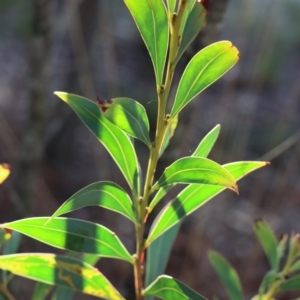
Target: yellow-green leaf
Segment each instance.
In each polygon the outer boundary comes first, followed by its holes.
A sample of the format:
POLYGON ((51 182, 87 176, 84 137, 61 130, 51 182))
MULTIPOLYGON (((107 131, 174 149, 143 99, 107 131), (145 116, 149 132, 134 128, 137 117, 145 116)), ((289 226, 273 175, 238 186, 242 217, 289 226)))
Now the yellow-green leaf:
POLYGON ((124 1, 130 12, 133 18, 149 52, 154 68, 155 72, 157 85, 161 87, 163 80, 164 67, 167 53, 169 38, 169 27, 166 8, 162 0, 124 0, 124 1))
POLYGON ((177 183, 188 184, 203 184, 224 186, 237 192, 238 190, 235 179, 228 171, 218 164, 211 160, 205 158, 197 157, 185 157, 178 160, 168 167, 152 188, 152 192, 159 188, 177 183))
POLYGON ((205 48, 196 54, 190 61, 185 70, 179 83, 172 110, 170 114, 171 118, 175 117, 183 108, 185 106, 202 91, 218 79, 236 64, 239 58, 239 51, 228 41, 222 41, 213 44, 205 48))
POLYGON ((68 218, 56 218, 54 219, 46 225, 45 225, 49 218, 47 217, 38 217, 19 220, 14 222, 2 224, 1 227, 11 229, 19 232, 46 244, 59 248, 79 252, 95 254, 103 257, 107 257, 124 260, 133 263, 134 259, 128 252, 115 233, 103 226, 98 224, 81 220, 68 218))
MULTIPOLYGON (((145 243, 145 247, 147 247, 158 237, 170 228, 179 222, 187 216, 202 206, 225 189, 225 187, 205 185, 192 184, 188 186, 163 208, 159 215, 156 218, 153 223, 148 237, 145 243)), ((236 181, 253 171, 266 165, 266 162, 246 162, 237 162, 228 164, 223 166, 223 167, 232 174, 236 181)))
POLYGON ((124 300, 120 293, 119 293, 99 270, 88 264, 76 259, 60 255, 48 254, 34 254, 28 253, 26 254, 19 254, 0 256, 0 268, 9 271, 14 274, 51 285, 58 285, 71 288, 78 291, 104 299, 113 300, 124 300))
POLYGON ((129 98, 112 98, 108 108, 105 110, 104 114, 107 119, 119 128, 129 135, 142 141, 149 147, 151 147, 151 144, 149 136, 149 123, 145 108, 141 104, 134 100, 129 98))
POLYGON ((180 299, 192 300, 190 299, 197 300, 205 300, 207 299, 198 294, 187 286, 178 280, 177 280, 170 276, 162 275, 157 278, 154 282, 143 291, 143 295, 151 295, 166 300, 180 299))
POLYGON ((60 92, 55 92, 55 94, 70 106, 84 123, 104 146, 110 154, 120 169, 128 183, 130 187, 134 190, 136 195, 140 195, 140 184, 139 165, 134 148, 128 136, 124 132, 107 120, 103 114, 95 103, 83 97, 77 95, 60 92))
POLYGON ((135 223, 136 222, 136 218, 132 208, 132 204, 131 200, 129 196, 121 187, 114 183, 106 181, 98 182, 89 185, 77 192, 66 201, 52 216, 49 220, 50 221, 54 218, 72 211, 88 206, 99 206, 116 212, 124 216, 135 223))

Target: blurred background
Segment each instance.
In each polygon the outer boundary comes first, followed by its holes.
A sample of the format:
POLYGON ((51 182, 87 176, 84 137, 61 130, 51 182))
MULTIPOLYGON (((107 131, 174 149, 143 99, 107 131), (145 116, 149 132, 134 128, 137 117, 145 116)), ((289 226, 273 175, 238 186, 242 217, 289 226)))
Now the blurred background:
MULTIPOLYGON (((268 264, 252 230, 254 219, 265 218, 279 236, 283 233, 300 232, 300 142, 300 2, 296 0, 211 0, 207 25, 182 59, 174 79, 173 94, 185 66, 192 56, 203 47, 218 40, 230 39, 240 52, 240 61, 229 73, 195 99, 180 116, 180 123, 169 148, 162 158, 158 173, 180 156, 186 156, 193 152, 201 139, 217 124, 222 124, 221 134, 210 157, 220 163, 244 160, 269 160, 272 164, 248 176, 239 183, 240 196, 228 191, 214 199, 187 219, 176 241, 166 272, 184 282, 209 299, 216 295, 221 299, 228 298, 207 258, 207 252, 211 249, 219 251, 236 267, 241 278, 247 300, 254 296, 264 274, 268 269, 268 264)), ((98 93, 103 99, 124 96, 138 100, 146 107, 153 131, 156 123, 156 106, 154 74, 151 62, 140 36, 122 0, 27 0, 0 0, 0 161, 12 164, 12 175, 0 188, 0 223, 12 221, 22 217, 51 215, 64 201, 81 188, 96 181, 112 180, 126 188, 126 184, 119 171, 103 147, 84 126, 67 105, 53 95, 54 90, 80 94, 95 101, 98 93)), ((129 249, 134 250, 133 226, 123 218, 100 208, 87 208, 71 213, 73 217, 96 221, 114 230, 129 249)), ((132 272, 129 265, 119 261, 100 259, 99 268, 129 300, 132 292, 132 272)), ((33 285, 31 281, 16 278, 12 282, 12 290, 18 299, 29 299, 33 285)), ((24 237, 20 251, 56 251, 24 237)), ((147 163, 148 151, 141 145, 136 143, 142 167, 147 163)), ((79 294, 76 299, 93 299, 79 294)), ((288 293, 280 299, 290 299, 288 293)))

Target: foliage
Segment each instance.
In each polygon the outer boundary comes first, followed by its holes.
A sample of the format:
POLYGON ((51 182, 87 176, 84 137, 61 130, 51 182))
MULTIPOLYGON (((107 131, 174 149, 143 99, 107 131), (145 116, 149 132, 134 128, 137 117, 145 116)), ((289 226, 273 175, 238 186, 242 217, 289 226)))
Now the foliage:
MULTIPOLYGON (((265 275, 260 285, 258 294, 253 297, 252 300, 273 300, 280 292, 300 289, 300 242, 299 235, 292 234, 290 237, 284 234, 279 242, 270 226, 263 220, 260 220, 254 223, 254 230, 268 260, 271 268, 265 275), (283 256, 287 250, 287 256, 285 260, 283 260, 283 256)), ((215 251, 211 251, 209 254, 209 259, 220 278, 228 294, 230 300, 240 300, 244 299, 240 280, 237 273, 227 260, 215 251)))
MULTIPOLYGON (((174 73, 178 61, 187 47, 197 35, 204 24, 208 12, 201 2, 193 0, 181 0, 177 2, 173 0, 124 0, 138 28, 147 48, 154 67, 158 103, 156 132, 154 140, 150 140, 148 119, 145 109, 138 101, 123 97, 106 101, 99 98, 97 103, 80 96, 62 92, 54 93, 62 100, 71 107, 86 126, 105 147, 123 174, 131 191, 131 196, 115 183, 105 181, 93 183, 76 193, 59 208, 52 216, 25 219, 0 225, 0 230, 18 232, 54 247, 71 251, 66 255, 33 253, 5 255, 0 257, 0 268, 14 274, 40 281, 34 293, 34 299, 43 299, 50 291, 49 285, 62 286, 53 297, 57 299, 65 292, 64 300, 72 296, 71 289, 105 299, 124 299, 100 271, 93 267, 99 257, 121 259, 132 265, 134 270, 136 300, 154 296, 164 299, 206 299, 174 278, 162 274, 172 243, 184 218, 196 210, 226 188, 238 192, 237 181, 249 173, 267 164, 263 162, 238 162, 222 165, 206 158, 215 143, 221 127, 217 125, 201 142, 191 157, 183 157, 174 162, 166 169, 158 180, 154 181, 158 160, 166 148, 176 129, 179 113, 200 93, 232 68, 239 59, 238 50, 228 41, 217 42, 199 51, 191 60, 182 74, 170 112, 166 111, 174 73), (134 254, 130 254, 116 234, 100 224, 59 216, 86 206, 101 206, 124 216, 135 224, 136 250, 134 254), (176 183, 188 185, 161 210, 152 225, 148 238, 144 241, 145 224, 152 210, 176 183), (135 138, 145 143, 149 150, 149 161, 143 177, 133 142, 135 138), (166 249, 166 254, 157 255, 158 249, 166 249), (74 252, 85 253, 84 257, 74 256, 74 252), (149 267, 143 278, 144 263, 149 267), (148 250, 147 261, 143 260, 148 250)), ((3 166, 0 175, 1 183, 6 177, 3 166)), ((274 253, 270 250, 271 259, 274 264, 274 253)))

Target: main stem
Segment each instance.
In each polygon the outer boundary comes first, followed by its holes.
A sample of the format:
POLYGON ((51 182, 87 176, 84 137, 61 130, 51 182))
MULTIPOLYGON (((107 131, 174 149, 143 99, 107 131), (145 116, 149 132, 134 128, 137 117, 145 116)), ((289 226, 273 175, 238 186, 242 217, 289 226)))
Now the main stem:
POLYGON ((135 287, 136 300, 143 300, 142 290, 143 286, 144 254, 145 250, 144 243, 144 228, 148 215, 147 209, 155 172, 160 153, 167 130, 171 120, 168 120, 166 114, 166 108, 174 72, 175 66, 174 62, 179 48, 179 31, 182 18, 187 2, 180 0, 178 13, 175 18, 171 15, 169 16, 170 32, 169 55, 168 55, 166 76, 164 85, 158 88, 158 109, 155 139, 150 150, 150 154, 148 164, 143 194, 143 197, 137 200, 138 223, 136 226, 136 250, 134 267, 135 287))

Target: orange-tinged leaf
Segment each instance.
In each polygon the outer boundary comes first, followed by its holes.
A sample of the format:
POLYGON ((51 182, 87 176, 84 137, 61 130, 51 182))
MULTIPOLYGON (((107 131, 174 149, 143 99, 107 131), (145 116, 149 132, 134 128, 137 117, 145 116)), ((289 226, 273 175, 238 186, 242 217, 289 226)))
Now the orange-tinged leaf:
POLYGON ((6 180, 10 173, 10 165, 6 164, 0 164, 0 184, 1 184, 6 180))

